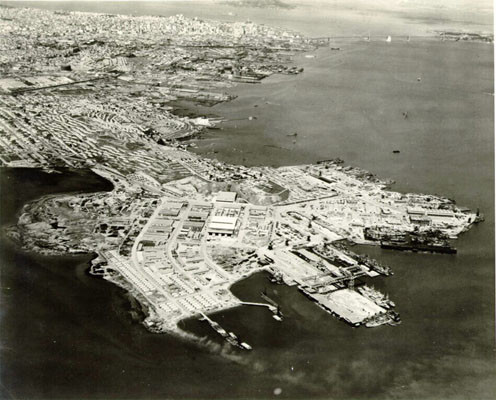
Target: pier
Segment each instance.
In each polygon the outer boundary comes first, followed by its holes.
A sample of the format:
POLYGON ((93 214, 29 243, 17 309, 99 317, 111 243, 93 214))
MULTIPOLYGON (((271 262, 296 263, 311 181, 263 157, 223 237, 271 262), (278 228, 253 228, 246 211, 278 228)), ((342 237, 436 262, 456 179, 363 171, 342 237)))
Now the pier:
POLYGON ((279 305, 266 294, 265 289, 264 292, 261 293, 261 297, 273 306, 277 308, 279 305))
POLYGON ((311 293, 300 287, 299 290, 307 297, 316 303, 320 307, 326 311, 339 318, 356 327, 363 324, 369 324, 373 321, 378 321, 375 326, 390 322, 388 318, 379 318, 387 314, 387 310, 381 307, 374 302, 350 289, 345 289, 333 292, 329 294, 311 293))
POLYGON ((252 350, 251 346, 245 342, 243 342, 232 332, 228 332, 223 328, 216 322, 211 319, 205 314, 202 312, 199 314, 203 317, 199 320, 204 320, 208 322, 211 327, 225 340, 230 344, 235 347, 237 347, 243 350, 252 350))
POLYGON ((264 303, 248 302, 242 302, 239 304, 250 306, 254 306, 267 307, 271 312, 276 313, 277 313, 277 307, 274 306, 269 304, 264 303))

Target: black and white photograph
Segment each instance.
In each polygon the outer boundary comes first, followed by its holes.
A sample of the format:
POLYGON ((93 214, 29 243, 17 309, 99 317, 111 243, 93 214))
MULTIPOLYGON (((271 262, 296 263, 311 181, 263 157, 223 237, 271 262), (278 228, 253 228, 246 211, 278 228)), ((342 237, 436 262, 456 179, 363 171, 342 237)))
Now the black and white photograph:
POLYGON ((481 400, 496 398, 495 290, 495 143, 494 0, 99 0, 0 1, 0 400, 159 400, 255 400, 278 399, 327 400, 481 400))

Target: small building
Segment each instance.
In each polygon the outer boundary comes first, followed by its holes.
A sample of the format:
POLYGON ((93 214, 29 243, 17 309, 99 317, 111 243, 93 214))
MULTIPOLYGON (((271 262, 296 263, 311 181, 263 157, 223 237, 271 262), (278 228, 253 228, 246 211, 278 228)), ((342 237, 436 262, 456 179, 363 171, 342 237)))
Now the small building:
POLYGON ((209 224, 207 232, 211 235, 222 236, 233 236, 236 225, 237 220, 237 216, 232 217, 228 216, 213 216, 209 224))
POLYGON ((216 202, 233 203, 235 202, 237 194, 236 192, 219 192, 216 197, 216 202))
POLYGON ((427 215, 431 217, 454 218, 455 217, 455 213, 453 211, 449 210, 444 210, 438 209, 436 210, 431 210, 427 211, 427 215))
POLYGON ((408 207, 407 209, 407 213, 410 215, 425 215, 425 210, 420 208, 414 208, 408 207))
POLYGON ((416 215, 414 214, 409 216, 410 220, 410 222, 415 224, 422 225, 430 225, 432 221, 431 218, 428 217, 423 215, 416 215))
POLYGON ((161 210, 159 211, 159 215, 162 216, 177 217, 179 214, 183 206, 183 203, 180 203, 168 202, 163 204, 161 210))

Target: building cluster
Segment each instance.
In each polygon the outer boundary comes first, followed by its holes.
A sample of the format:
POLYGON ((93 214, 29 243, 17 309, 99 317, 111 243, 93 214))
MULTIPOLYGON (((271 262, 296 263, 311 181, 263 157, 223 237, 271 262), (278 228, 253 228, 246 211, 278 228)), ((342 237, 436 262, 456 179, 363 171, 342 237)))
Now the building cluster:
POLYGON ((230 100, 232 96, 224 92, 236 80, 256 81, 275 72, 295 71, 288 63, 293 52, 309 48, 310 44, 296 34, 251 23, 228 24, 176 16, 168 18, 156 17, 135 17, 82 13, 53 12, 0 6, 0 165, 51 168, 62 166, 102 168, 118 173, 132 185, 142 185, 161 193, 161 185, 192 173, 210 180, 242 179, 248 170, 194 157, 169 150, 183 147, 177 140, 195 135, 217 123, 216 119, 200 117, 182 117, 174 114, 174 101, 185 100, 208 105, 230 100))
POLYGON ((103 258, 103 276, 127 288, 152 309, 146 324, 152 329, 173 331, 180 320, 242 304, 228 290, 233 283, 257 271, 267 270, 278 274, 285 283, 297 286, 304 294, 324 309, 353 325, 373 326, 399 323, 399 318, 383 295, 365 286, 361 278, 391 274, 391 269, 348 249, 341 241, 370 244, 399 243, 409 234, 416 238, 407 245, 421 250, 446 252, 425 238, 454 238, 477 220, 477 215, 469 210, 457 207, 451 200, 435 196, 396 193, 389 190, 384 182, 369 174, 360 173, 337 162, 328 162, 320 164, 277 168, 255 168, 253 173, 257 178, 247 177, 242 182, 248 185, 256 179, 270 182, 273 178, 287 193, 286 200, 267 205, 252 204, 244 196, 247 192, 233 181, 230 191, 219 190, 222 186, 195 176, 179 179, 163 186, 164 192, 156 191, 151 182, 127 192, 128 185, 104 194, 58 197, 32 204, 25 212, 16 229, 20 236, 28 238, 27 247, 61 252, 61 246, 88 251, 96 249, 103 258))

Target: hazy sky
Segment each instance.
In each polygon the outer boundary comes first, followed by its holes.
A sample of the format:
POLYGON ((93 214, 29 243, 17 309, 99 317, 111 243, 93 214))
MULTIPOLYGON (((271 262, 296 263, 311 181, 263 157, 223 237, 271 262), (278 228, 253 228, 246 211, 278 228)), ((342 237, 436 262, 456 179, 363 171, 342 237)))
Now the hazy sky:
MULTIPOLYGON (((33 6, 50 9, 64 9, 72 11, 84 11, 139 15, 172 15, 181 13, 189 17, 196 17, 226 21, 250 19, 255 22, 288 28, 309 36, 342 35, 427 35, 440 30, 455 30, 485 33, 493 32, 493 15, 492 0, 267 0, 267 2, 288 4, 292 8, 262 8, 258 6, 263 0, 253 0, 256 4, 250 7, 235 7, 229 5, 229 0, 127 0, 87 0, 83 1, 73 0, 53 0, 49 2, 43 0, 19 1, 22 6, 33 6)), ((0 3, 13 4, 15 2, 0 0, 0 3)), ((251 0, 242 0, 244 6, 251 0)))

